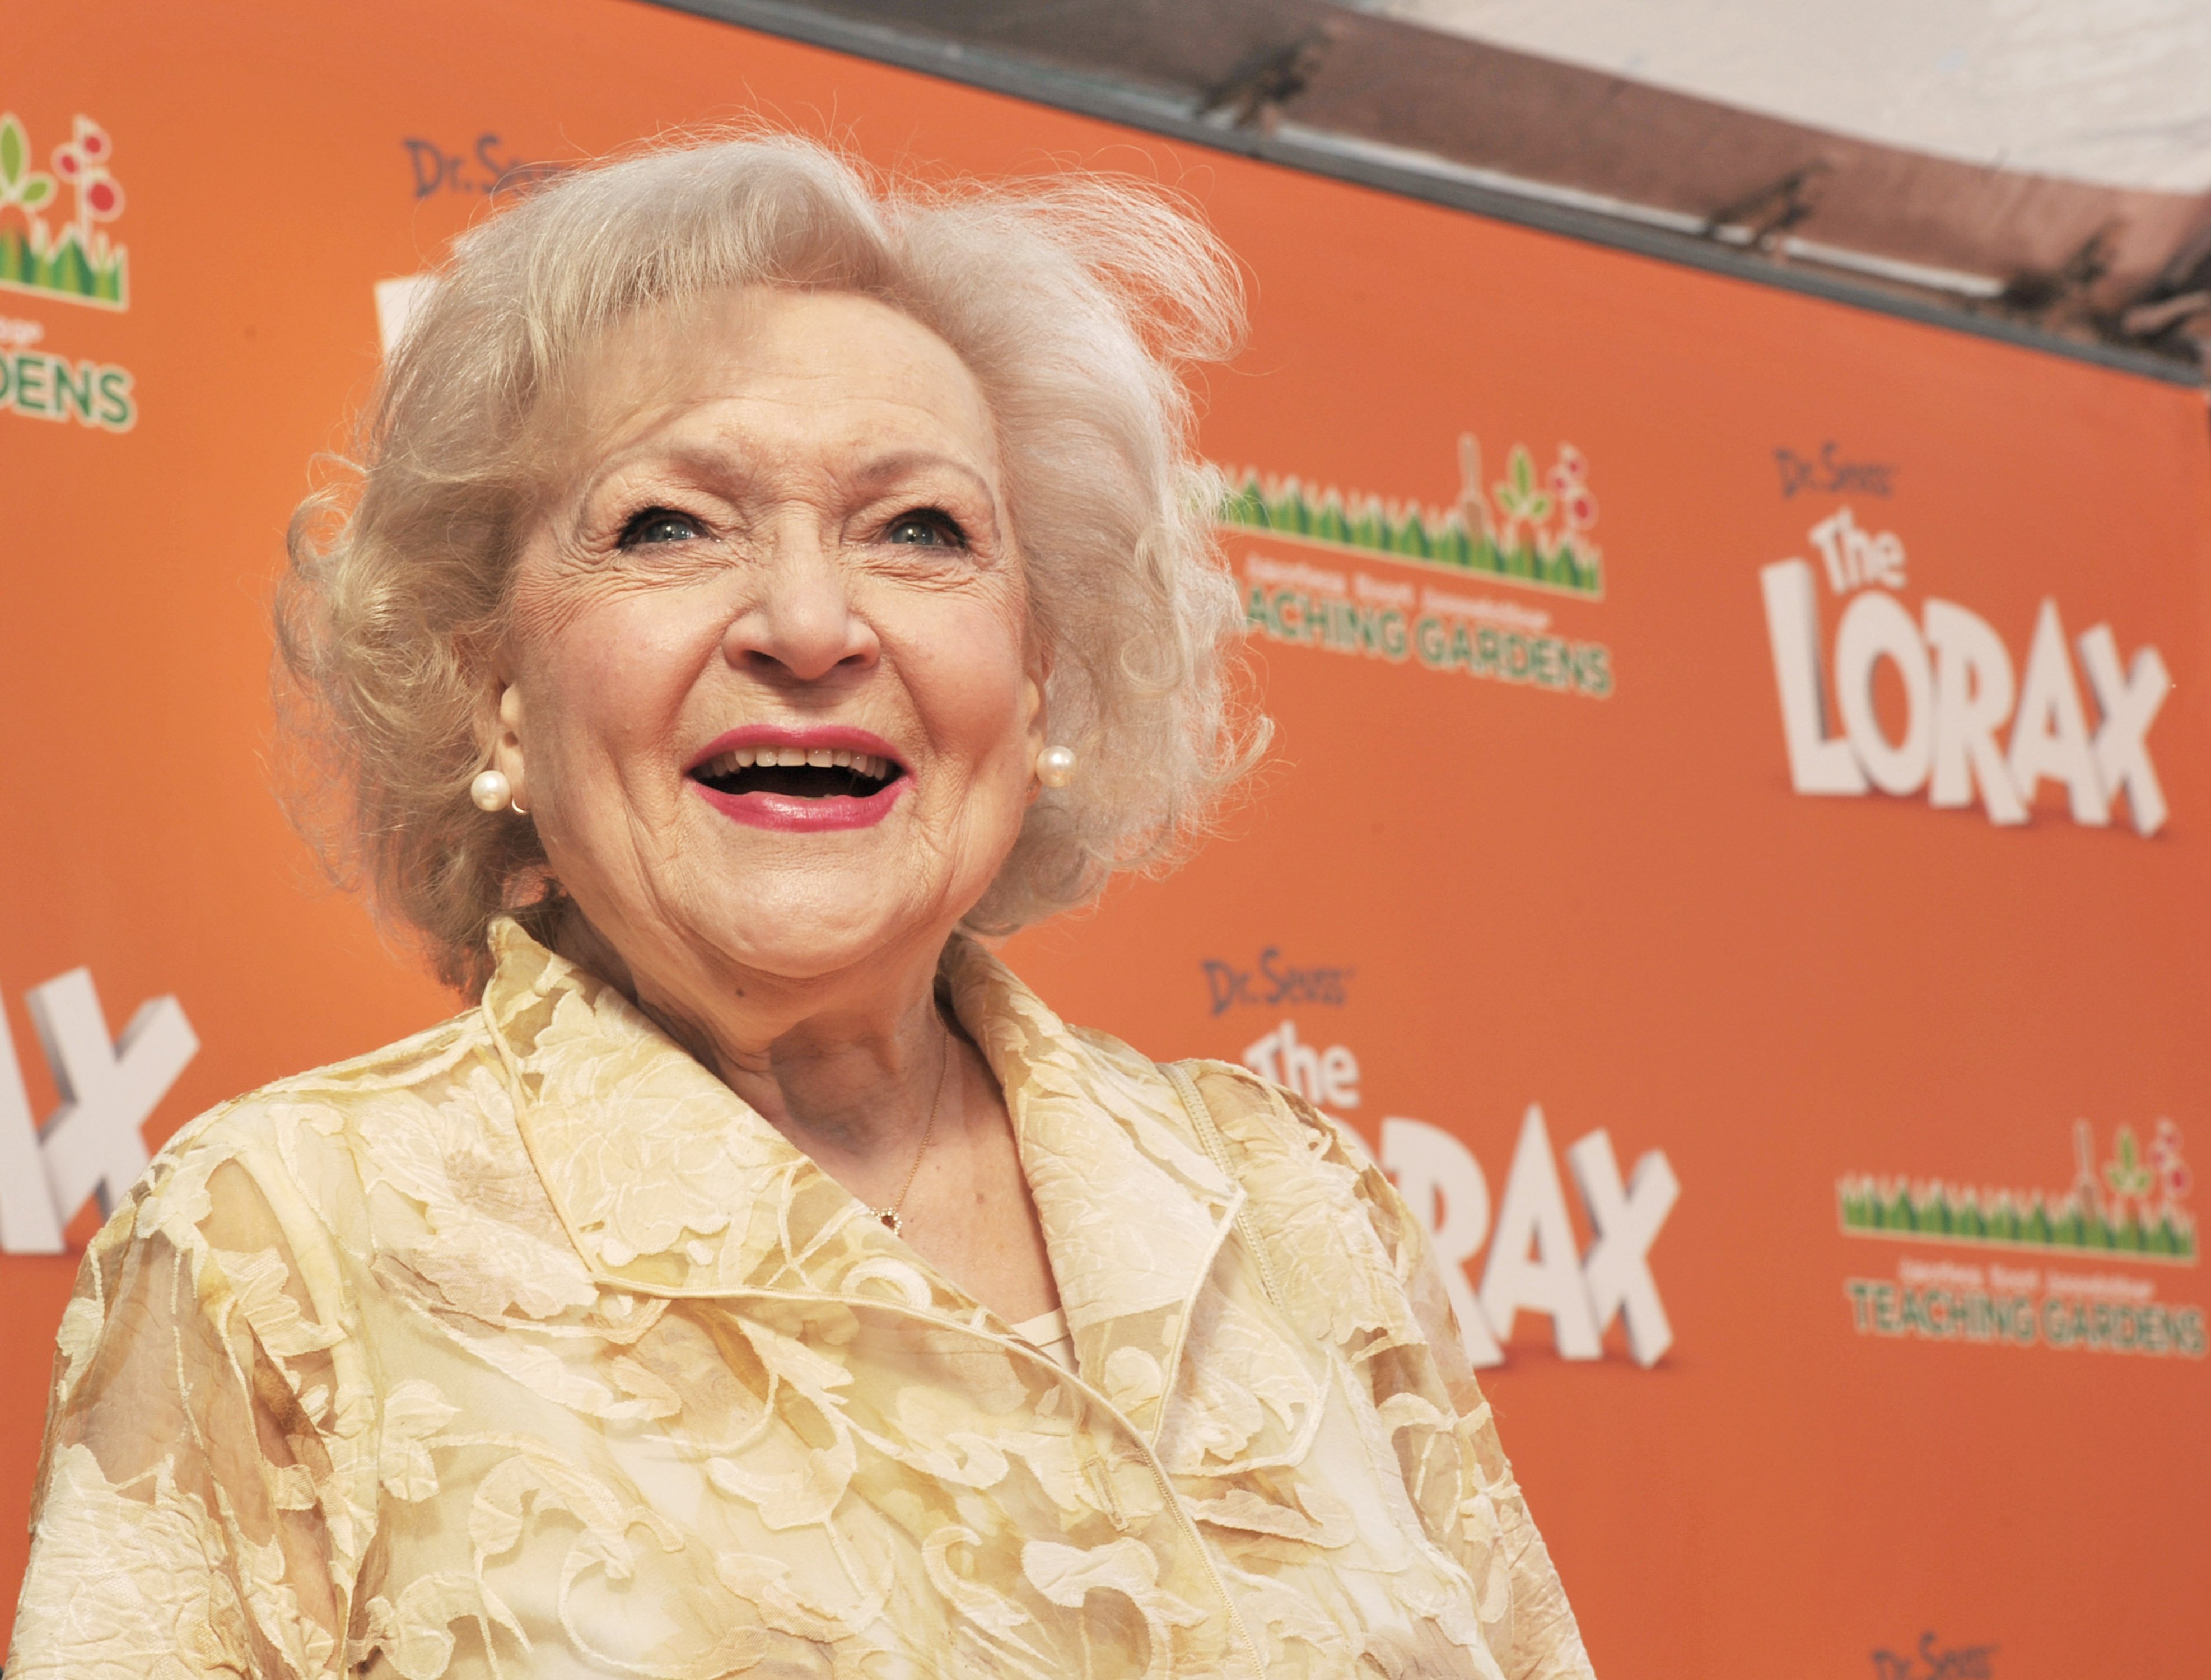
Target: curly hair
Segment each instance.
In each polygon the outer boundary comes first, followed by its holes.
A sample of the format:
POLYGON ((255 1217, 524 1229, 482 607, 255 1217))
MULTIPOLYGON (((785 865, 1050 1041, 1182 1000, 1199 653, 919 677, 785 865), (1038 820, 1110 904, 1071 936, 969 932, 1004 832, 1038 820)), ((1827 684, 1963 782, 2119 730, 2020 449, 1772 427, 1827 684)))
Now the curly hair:
POLYGON ((1007 862, 965 925, 996 935, 1093 899, 1118 870, 1163 869, 1181 857, 1263 748, 1269 725, 1239 700, 1240 602, 1214 536, 1221 483, 1196 454, 1189 370, 1233 353, 1243 327, 1239 276, 1215 236, 1161 189, 1097 174, 936 185, 878 178, 825 144, 784 132, 654 147, 554 178, 458 239, 383 370, 342 483, 310 495, 294 517, 276 609, 279 691, 304 763, 291 804, 336 878, 366 887, 382 919, 419 935, 442 979, 474 996, 488 976, 487 927, 500 913, 545 921, 563 902, 530 824, 477 810, 469 784, 486 761, 484 661, 506 631, 514 561, 545 486, 543 433, 560 425, 584 354, 624 319, 745 285, 845 291, 886 301, 944 339, 978 379, 999 429, 1011 524, 1026 565, 1033 633, 1050 661, 1046 703, 1053 738, 1078 748, 1081 777, 1036 799, 1007 862))

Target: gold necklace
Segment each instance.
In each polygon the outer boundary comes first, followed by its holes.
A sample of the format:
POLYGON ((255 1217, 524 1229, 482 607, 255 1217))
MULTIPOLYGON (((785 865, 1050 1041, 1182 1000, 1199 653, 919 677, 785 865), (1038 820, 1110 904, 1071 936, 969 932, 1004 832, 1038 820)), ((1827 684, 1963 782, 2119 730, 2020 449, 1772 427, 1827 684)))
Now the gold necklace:
POLYGON ((953 1034, 948 1030, 945 1035, 946 1049, 937 1088, 924 1127, 924 1133, 908 1172, 894 1200, 887 1207, 869 1207, 866 1210, 895 1236, 902 1234, 903 1222, 900 1211, 933 1137, 934 1127, 954 1063, 955 1049, 953 1034))

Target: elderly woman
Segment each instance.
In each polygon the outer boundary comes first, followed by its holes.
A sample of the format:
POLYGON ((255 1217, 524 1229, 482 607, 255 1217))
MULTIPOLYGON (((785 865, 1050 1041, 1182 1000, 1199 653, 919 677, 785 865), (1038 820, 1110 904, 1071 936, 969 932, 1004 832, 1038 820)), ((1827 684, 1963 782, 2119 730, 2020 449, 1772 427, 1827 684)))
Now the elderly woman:
POLYGON ((649 154, 563 179, 465 237, 385 373, 355 496, 304 511, 281 618, 284 653, 342 768, 361 872, 475 1005, 418 1037, 228 1103, 181 1132, 96 1240, 62 1328, 51 1422, 9 1680, 57 1676, 1260 1677, 1587 1675, 1583 1645, 1473 1381, 1416 1225, 1354 1142, 1293 1097, 1228 1065, 1166 1064, 1060 1022, 977 941, 1076 904, 1185 841, 1253 755, 1227 680, 1239 613, 1215 554, 1180 373, 1233 337, 1234 274, 1208 235, 1157 196, 1091 179, 1016 189, 884 190, 812 143, 770 136, 649 154))

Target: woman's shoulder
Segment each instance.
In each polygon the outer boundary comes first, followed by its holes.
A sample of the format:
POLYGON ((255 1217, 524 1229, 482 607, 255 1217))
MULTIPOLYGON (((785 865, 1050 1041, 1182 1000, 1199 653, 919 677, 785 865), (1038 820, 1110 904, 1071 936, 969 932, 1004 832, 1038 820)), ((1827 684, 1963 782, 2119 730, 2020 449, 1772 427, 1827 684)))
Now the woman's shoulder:
POLYGON ((537 1179, 515 1115, 515 1097, 494 1034, 472 1010, 373 1052, 278 1080, 213 1108, 184 1127, 160 1153, 94 1240, 86 1263, 101 1278, 123 1277, 130 1251, 154 1248, 251 1304, 267 1297, 276 1320, 287 1319, 282 1297, 315 1304, 320 1337, 340 1338, 370 1331, 387 1310, 456 1310, 498 1323, 517 1311, 536 1322, 578 1310, 594 1298, 587 1277, 537 1179))
POLYGON ((1109 1034, 1075 1028, 1075 1034, 1092 1055, 1124 1078, 1154 1081, 1160 1118, 1216 1160, 1243 1186, 1258 1214, 1313 1213, 1324 1207, 1373 1229, 1390 1252, 1399 1247, 1408 1215, 1400 1198, 1355 1131, 1299 1095, 1240 1064, 1202 1058, 1159 1064, 1109 1034))
POLYGON ((264 1142, 302 1124, 328 1133, 367 1114, 439 1107, 485 1076, 497 1077, 496 1049, 478 1011, 470 1010, 375 1050, 280 1078, 217 1104, 186 1122, 154 1157, 154 1174, 196 1153, 227 1150, 253 1142, 264 1142))
POLYGON ((239 1247, 232 1228, 265 1231, 283 1224, 281 1210, 298 1209, 342 1246, 366 1246, 369 1185, 382 1181, 405 1186, 445 1157, 483 1148, 488 1134, 512 1131, 511 1104, 491 1036, 473 1010, 368 1052, 276 1080, 215 1106, 186 1122, 157 1153, 102 1232, 94 1251, 161 1236, 186 1252, 239 1247))

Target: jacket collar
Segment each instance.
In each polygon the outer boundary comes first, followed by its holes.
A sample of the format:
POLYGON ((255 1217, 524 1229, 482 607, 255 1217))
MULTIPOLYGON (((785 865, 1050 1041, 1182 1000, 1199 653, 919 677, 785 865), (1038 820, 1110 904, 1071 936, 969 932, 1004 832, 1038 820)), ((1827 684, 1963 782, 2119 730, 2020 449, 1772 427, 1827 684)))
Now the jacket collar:
MULTIPOLYGON (((792 1293, 874 1300, 997 1334, 1004 1325, 869 1215, 858 1202, 612 987, 502 919, 491 931, 496 968, 481 1007, 510 1078, 520 1135, 570 1240, 601 1285, 664 1297, 792 1293)), ((1197 1147, 1174 1088, 1153 1064, 1112 1040, 1069 1029, 995 957, 968 939, 954 937, 941 965, 954 1010, 1001 1083, 1083 1376, 1148 1434, 1172 1375, 1190 1307, 1244 1196, 1197 1147)))

